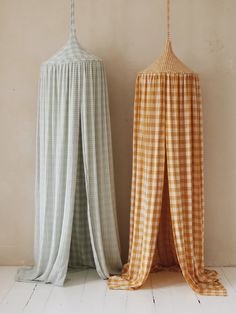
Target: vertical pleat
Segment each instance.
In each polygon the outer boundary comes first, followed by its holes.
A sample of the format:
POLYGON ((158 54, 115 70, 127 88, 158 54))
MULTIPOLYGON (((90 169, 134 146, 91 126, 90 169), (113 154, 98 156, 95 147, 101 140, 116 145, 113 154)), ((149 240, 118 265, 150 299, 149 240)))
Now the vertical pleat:
POLYGON ((84 94, 81 115, 82 113, 82 136, 85 167, 85 174, 88 205, 88 217, 90 230, 90 234, 93 251, 94 259, 97 271, 102 278, 107 278, 110 272, 114 274, 119 272, 121 268, 121 262, 119 252, 118 232, 115 205, 115 195, 114 190, 112 152, 109 114, 106 79, 102 62, 99 66, 88 67, 87 76, 94 79, 87 80, 86 85, 86 94, 84 94))

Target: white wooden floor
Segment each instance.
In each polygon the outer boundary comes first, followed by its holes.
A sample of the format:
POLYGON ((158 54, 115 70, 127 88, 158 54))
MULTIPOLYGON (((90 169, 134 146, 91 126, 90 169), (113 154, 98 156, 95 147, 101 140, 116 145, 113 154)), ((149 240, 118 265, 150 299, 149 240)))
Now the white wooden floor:
POLYGON ((100 280, 95 271, 91 270, 70 274, 70 279, 64 287, 55 287, 50 285, 14 282, 16 267, 0 267, 0 314, 16 314, 20 313, 29 314, 37 314, 41 313, 46 314, 106 314, 236 314, 236 268, 230 267, 215 268, 220 274, 221 279, 228 290, 228 297, 206 297, 198 295, 189 288, 183 279, 181 273, 167 272, 162 272, 151 275, 143 288, 135 291, 112 291, 108 289, 106 281, 100 280))

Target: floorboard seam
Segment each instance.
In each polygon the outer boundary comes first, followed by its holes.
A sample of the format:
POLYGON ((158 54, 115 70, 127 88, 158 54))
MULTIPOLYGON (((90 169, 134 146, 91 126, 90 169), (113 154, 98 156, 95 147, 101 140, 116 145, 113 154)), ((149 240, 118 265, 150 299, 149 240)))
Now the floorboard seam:
POLYGON ((35 284, 33 289, 28 299, 23 308, 23 311, 21 312, 25 312, 24 311, 29 304, 32 298, 35 293, 36 290, 38 286, 38 284, 35 284))
POLYGON ((156 300, 153 289, 152 274, 150 274, 150 281, 151 287, 152 301, 154 308, 154 314, 158 313, 157 312, 156 304, 156 300))

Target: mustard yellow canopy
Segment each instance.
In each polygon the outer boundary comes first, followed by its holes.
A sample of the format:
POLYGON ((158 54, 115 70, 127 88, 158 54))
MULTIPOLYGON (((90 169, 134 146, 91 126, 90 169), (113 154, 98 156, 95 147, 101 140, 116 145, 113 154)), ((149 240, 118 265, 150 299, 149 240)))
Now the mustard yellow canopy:
MULTIPOLYGON (((151 271, 155 271, 165 268, 180 269, 187 282, 194 291, 204 295, 226 295, 226 290, 219 281, 215 271, 204 269, 203 225, 204 204, 203 195, 203 150, 202 127, 202 109, 199 76, 182 63, 175 55, 172 49, 168 23, 168 38, 163 55, 155 62, 137 76, 135 98, 133 145, 133 160, 130 229, 129 257, 120 277, 114 276, 109 279, 109 288, 114 289, 135 289, 141 287, 151 271)), ((168 2, 168 18, 169 16, 169 0, 168 2)))

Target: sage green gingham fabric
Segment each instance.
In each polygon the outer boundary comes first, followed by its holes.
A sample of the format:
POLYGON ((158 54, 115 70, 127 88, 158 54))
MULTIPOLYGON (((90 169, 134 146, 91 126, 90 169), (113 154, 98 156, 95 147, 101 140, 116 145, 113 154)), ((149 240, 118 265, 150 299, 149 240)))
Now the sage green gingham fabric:
POLYGON ((74 268, 95 267, 100 277, 106 279, 111 274, 119 274, 121 267, 120 250, 115 201, 109 107, 108 100, 106 76, 103 63, 100 59, 86 52, 79 44, 76 38, 74 25, 72 24, 70 38, 66 46, 53 57, 41 65, 41 72, 39 94, 37 138, 36 200, 35 241, 35 266, 31 268, 24 268, 19 270, 16 277, 17 281, 39 281, 59 285, 63 285, 67 274, 68 266, 74 268))
POLYGON ((78 153, 77 177, 76 182, 77 182, 76 187, 74 214, 72 232, 72 236, 70 252, 69 265, 70 268, 77 269, 87 267, 93 267, 95 266, 90 238, 88 220, 86 187, 84 167, 83 157, 82 150, 82 143, 81 128, 80 130, 78 153))

